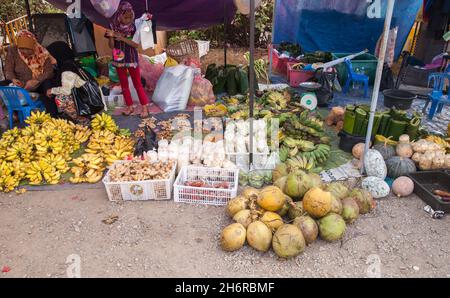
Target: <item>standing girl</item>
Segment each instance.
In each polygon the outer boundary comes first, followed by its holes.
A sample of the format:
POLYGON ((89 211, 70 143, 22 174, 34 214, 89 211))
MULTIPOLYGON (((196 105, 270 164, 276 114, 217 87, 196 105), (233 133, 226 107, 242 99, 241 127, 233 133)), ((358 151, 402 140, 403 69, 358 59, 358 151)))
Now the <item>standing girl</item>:
POLYGON ((148 105, 149 101, 141 82, 140 70, 138 64, 138 54, 137 49, 139 45, 131 40, 136 32, 136 27, 134 23, 135 19, 134 11, 132 5, 126 1, 122 1, 119 6, 118 9, 114 15, 111 25, 111 30, 107 32, 107 37, 109 37, 109 44, 113 51, 113 64, 116 68, 125 102, 126 102, 127 108, 124 114, 129 115, 134 112, 132 104, 133 104, 130 92, 127 73, 129 73, 139 98, 140 103, 142 107, 141 117, 144 118, 148 116, 148 105))

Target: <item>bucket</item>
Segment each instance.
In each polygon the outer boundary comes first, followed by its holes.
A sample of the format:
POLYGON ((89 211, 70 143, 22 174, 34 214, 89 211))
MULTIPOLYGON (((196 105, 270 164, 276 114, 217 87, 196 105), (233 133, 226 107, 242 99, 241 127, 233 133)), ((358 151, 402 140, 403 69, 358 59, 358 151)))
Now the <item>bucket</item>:
POLYGON ((404 90, 388 89, 383 91, 384 99, 384 105, 389 108, 394 107, 401 110, 405 110, 410 108, 412 104, 412 102, 417 96, 414 94, 404 90))
POLYGON ((347 152, 351 153, 354 146, 355 145, 359 143, 364 143, 365 141, 365 136, 356 136, 349 134, 342 130, 338 135, 340 138, 339 144, 339 148, 344 151, 347 152))

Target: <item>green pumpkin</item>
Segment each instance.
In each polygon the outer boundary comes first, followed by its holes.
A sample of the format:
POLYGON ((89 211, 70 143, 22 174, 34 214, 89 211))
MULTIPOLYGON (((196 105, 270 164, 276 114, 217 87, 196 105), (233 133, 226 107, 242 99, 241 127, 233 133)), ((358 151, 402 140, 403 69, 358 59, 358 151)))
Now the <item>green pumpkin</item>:
POLYGON ((385 143, 384 144, 380 143, 373 146, 373 149, 377 150, 381 154, 385 161, 392 157, 396 155, 396 152, 394 147, 385 143))
POLYGON ((407 176, 408 174, 416 172, 416 166, 414 162, 409 158, 408 158, 396 156, 389 158, 386 162, 386 164, 388 172, 388 176, 394 179, 399 177, 402 176, 407 176))

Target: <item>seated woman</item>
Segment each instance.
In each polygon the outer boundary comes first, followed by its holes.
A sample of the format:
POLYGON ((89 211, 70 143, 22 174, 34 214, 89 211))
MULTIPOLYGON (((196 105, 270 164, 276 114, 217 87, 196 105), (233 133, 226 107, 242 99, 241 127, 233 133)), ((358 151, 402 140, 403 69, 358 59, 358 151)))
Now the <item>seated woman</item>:
POLYGON ((6 80, 0 82, 0 85, 4 86, 12 84, 16 86, 21 87, 31 92, 36 92, 41 94, 45 94, 46 90, 42 84, 46 80, 52 78, 53 74, 53 66, 57 62, 44 47, 38 43, 34 35, 30 32, 26 30, 21 30, 16 37, 16 45, 9 46, 7 53, 4 73, 6 80))
POLYGON ((57 117, 58 113, 62 113, 69 117, 71 121, 83 120, 77 116, 77 114, 71 93, 71 88, 83 86, 84 82, 80 77, 79 68, 81 67, 75 62, 75 57, 72 50, 66 42, 58 41, 49 45, 47 49, 56 60, 56 66, 53 78, 43 82, 43 88, 45 91, 46 96, 41 99, 46 107, 46 108, 53 117, 57 117), (69 113, 68 110, 72 110, 69 113))

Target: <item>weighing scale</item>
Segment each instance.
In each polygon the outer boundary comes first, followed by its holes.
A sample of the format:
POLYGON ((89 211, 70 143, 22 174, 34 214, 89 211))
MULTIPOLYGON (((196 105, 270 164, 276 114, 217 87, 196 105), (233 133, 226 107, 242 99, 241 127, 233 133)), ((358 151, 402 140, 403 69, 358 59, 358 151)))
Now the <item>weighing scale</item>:
POLYGON ((315 91, 319 90, 322 86, 318 83, 314 82, 304 82, 299 85, 300 91, 301 91, 300 96, 300 102, 301 106, 307 109, 312 110, 316 109, 318 104, 318 100, 315 91))

